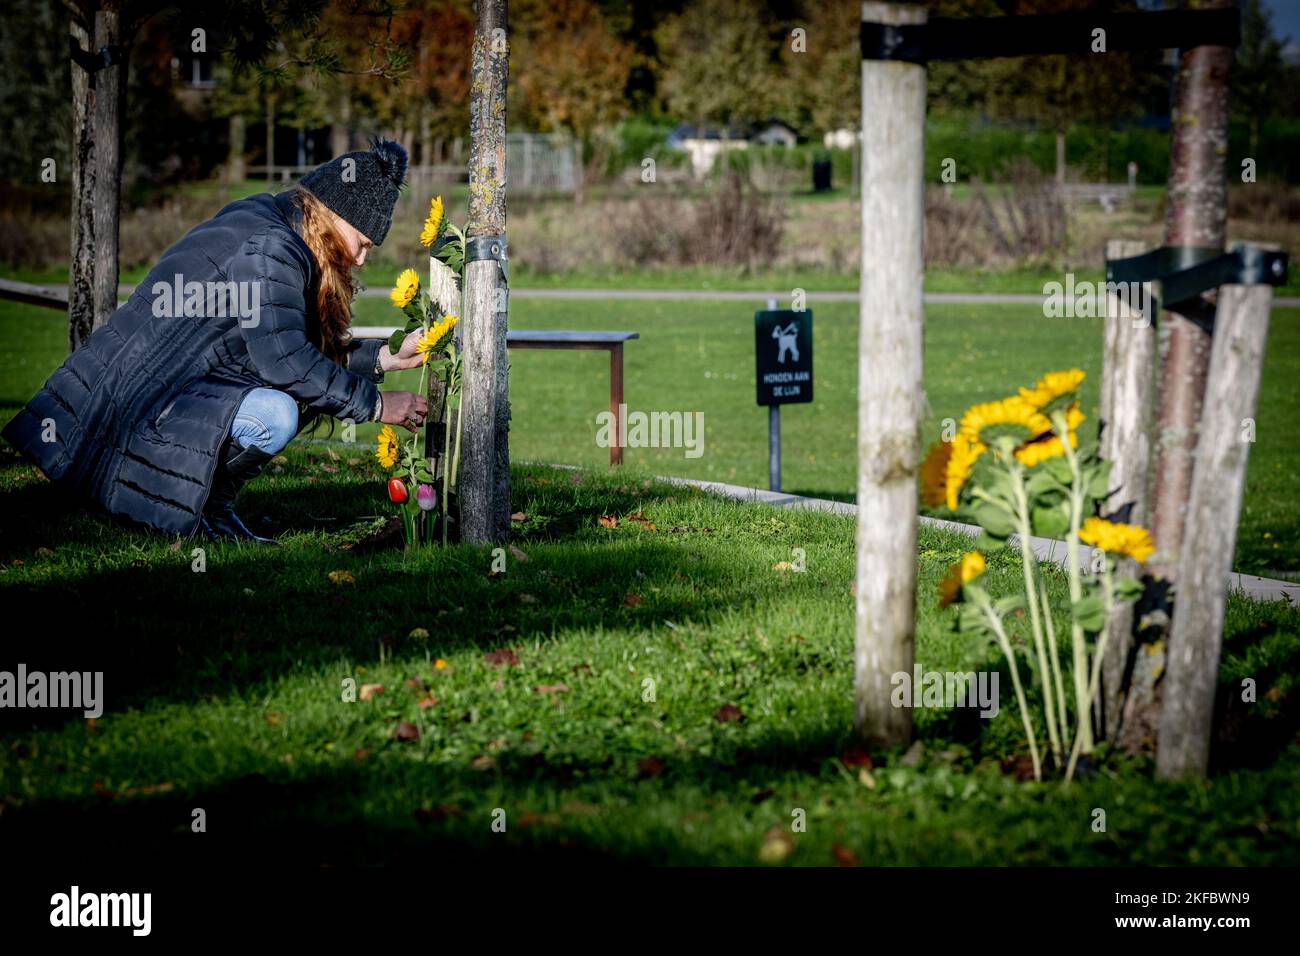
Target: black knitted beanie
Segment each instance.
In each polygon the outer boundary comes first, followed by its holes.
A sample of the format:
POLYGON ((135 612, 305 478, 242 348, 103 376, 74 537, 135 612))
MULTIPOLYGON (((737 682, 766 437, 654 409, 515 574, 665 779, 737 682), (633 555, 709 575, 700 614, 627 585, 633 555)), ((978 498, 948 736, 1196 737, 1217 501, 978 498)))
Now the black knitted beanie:
POLYGON ((300 184, 320 200, 330 209, 366 236, 377 246, 383 242, 391 226, 393 211, 409 161, 405 149, 397 142, 376 137, 370 150, 351 152, 325 163, 302 178, 300 184))

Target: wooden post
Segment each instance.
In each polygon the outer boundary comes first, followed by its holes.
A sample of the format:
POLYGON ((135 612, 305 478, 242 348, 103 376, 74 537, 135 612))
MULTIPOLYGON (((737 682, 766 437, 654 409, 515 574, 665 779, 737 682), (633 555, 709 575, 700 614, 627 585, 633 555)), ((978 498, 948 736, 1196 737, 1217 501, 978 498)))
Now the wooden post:
MULTIPOLYGON (((74 59, 70 64, 73 124, 71 167, 72 214, 71 219, 69 288, 69 352, 75 351, 89 339, 94 327, 94 197, 95 163, 94 105, 95 89, 92 75, 74 59)), ((85 51, 93 50, 94 34, 93 23, 86 26, 74 12, 70 27, 72 42, 85 51)))
MULTIPOLYGON (((462 540, 476 544, 504 540, 509 534, 508 408, 507 319, 503 261, 470 256, 465 268, 465 296, 462 413, 465 417, 460 471, 458 475, 462 540)), ((471 66, 471 139, 468 237, 498 236, 504 249, 506 217, 506 98, 508 73, 507 0, 478 0, 471 66)))
MULTIPOLYGON (((864 59, 862 67, 862 217, 859 363, 858 490, 854 696, 855 732, 871 747, 907 743, 913 730, 911 710, 891 706, 891 675, 912 672, 914 657, 917 513, 917 476, 922 400, 924 141, 926 69, 915 63, 864 59)), ((863 21, 897 25, 925 23, 924 7, 866 1, 862 7, 863 21)))
MULTIPOLYGON (((94 234, 95 273, 93 287, 95 329, 105 324, 117 309, 122 144, 123 140, 122 120, 125 112, 127 63, 123 51, 115 62, 98 70, 95 75, 94 121, 95 125, 94 234)), ((119 4, 107 4, 95 12, 95 50, 116 49, 124 44, 119 4)))
POLYGON ((1271 286, 1223 286, 1220 291, 1205 398, 1178 571, 1176 601, 1159 726, 1156 770, 1160 778, 1203 777, 1207 770, 1227 592, 1245 480, 1249 446, 1255 435, 1249 423, 1255 413, 1272 297, 1271 286))
MULTIPOLYGON (((1111 462, 1110 495, 1105 506, 1108 519, 1144 525, 1147 519, 1150 469, 1150 435, 1154 394, 1155 324, 1148 283, 1141 290, 1108 288, 1100 401, 1101 411, 1100 456, 1111 462)), ((1118 603, 1111 617, 1111 636, 1103 663, 1102 712, 1099 724, 1103 734, 1111 738, 1118 729, 1124 701, 1123 679, 1132 645, 1134 604, 1118 603)), ((1106 256, 1110 260, 1136 256, 1145 250, 1141 242, 1120 240, 1107 243, 1106 256)), ((1119 574, 1134 575, 1136 563, 1126 558, 1119 563, 1119 574)))

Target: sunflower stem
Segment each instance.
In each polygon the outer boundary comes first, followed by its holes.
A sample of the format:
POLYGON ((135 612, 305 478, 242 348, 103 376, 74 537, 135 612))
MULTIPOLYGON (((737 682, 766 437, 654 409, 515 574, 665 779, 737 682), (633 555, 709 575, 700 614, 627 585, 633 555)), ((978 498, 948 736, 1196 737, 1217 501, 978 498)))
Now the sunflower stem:
POLYGON ((1010 666, 1014 690, 1031 754, 1035 780, 1041 782, 1041 761, 1025 695, 1020 679, 1013 649, 1002 626, 1001 620, 986 598, 978 601, 989 623, 1010 666))
POLYGON ((1093 746, 1090 699, 1087 689, 1088 659, 1083 630, 1074 608, 1082 598, 1081 573, 1078 558, 1078 549, 1081 544, 1079 536, 1085 491, 1078 459, 1068 439, 1068 425, 1062 412, 1057 410, 1052 415, 1054 429, 1060 440, 1071 471, 1070 504, 1070 533, 1067 543, 1067 568, 1072 605, 1071 622, 1072 676, 1075 690, 1078 731, 1083 753, 1091 753, 1093 746))
POLYGON ((1037 563, 1032 549, 1028 501, 1021 466, 1013 460, 1010 467, 1017 508, 1016 514, 1021 540, 1021 562, 1024 579, 1026 600, 1029 608, 1039 675, 1043 691, 1045 716, 1052 753, 1059 769, 1062 756, 1062 734, 1066 733, 1063 725, 1058 733, 1054 704, 1052 680, 1036 594, 1033 565, 1037 563))
POLYGON ((1040 567, 1039 584, 1044 620, 1051 652, 1050 659, 1056 691, 1056 701, 1059 712, 1058 716, 1060 729, 1063 739, 1068 739, 1069 734, 1066 707, 1066 697, 1059 657, 1060 649, 1055 630, 1045 582, 1040 567))
MULTIPOLYGON (((1103 601, 1105 616, 1103 627, 1098 639, 1094 654, 1092 669, 1087 688, 1087 700, 1092 701, 1098 692, 1102 664, 1110 633, 1110 621, 1114 603, 1113 584, 1108 558, 1102 569, 1103 601)), ((1070 755, 1064 782, 1069 783, 1073 777, 1080 751, 1085 743, 1082 731, 1085 725, 1082 721, 1070 755)))

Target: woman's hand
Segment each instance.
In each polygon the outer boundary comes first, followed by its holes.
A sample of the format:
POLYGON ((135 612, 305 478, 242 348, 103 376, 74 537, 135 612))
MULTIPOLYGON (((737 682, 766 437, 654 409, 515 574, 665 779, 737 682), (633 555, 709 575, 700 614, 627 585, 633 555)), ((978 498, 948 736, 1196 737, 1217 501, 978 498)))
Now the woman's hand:
POLYGON ((395 356, 387 344, 382 345, 379 351, 379 358, 381 369, 385 372, 414 368, 424 363, 424 355, 416 350, 422 334, 419 330, 406 335, 398 352, 395 356))
POLYGON ((414 433, 423 422, 428 413, 428 402, 425 396, 410 392, 386 391, 382 393, 382 411, 379 419, 382 423, 401 426, 414 433))

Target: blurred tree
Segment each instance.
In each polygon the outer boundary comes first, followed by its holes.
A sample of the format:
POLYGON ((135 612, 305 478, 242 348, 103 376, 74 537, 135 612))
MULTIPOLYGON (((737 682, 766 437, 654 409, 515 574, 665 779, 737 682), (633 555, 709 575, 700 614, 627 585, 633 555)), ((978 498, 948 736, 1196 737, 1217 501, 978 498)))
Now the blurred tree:
POLYGON ((669 112, 698 125, 719 124, 725 137, 731 127, 745 125, 767 117, 781 104, 780 47, 788 38, 783 20, 770 16, 759 0, 696 0, 662 26, 656 36, 662 64, 659 87, 669 112))
POLYGON ((794 20, 781 49, 784 76, 776 86, 777 107, 797 129, 824 134, 847 128, 855 132, 852 147, 851 193, 857 193, 860 144, 857 134, 861 126, 861 56, 859 38, 862 5, 856 0, 827 0, 807 3, 794 20), (804 30, 803 43, 796 45, 793 28, 804 30))
POLYGON ((517 27, 511 44, 511 71, 517 80, 513 85, 522 115, 541 131, 565 130, 577 143, 579 155, 575 201, 582 202, 586 169, 583 152, 590 152, 593 168, 604 162, 606 142, 595 134, 609 128, 625 114, 627 107, 625 92, 634 55, 633 47, 616 36, 591 0, 515 0, 517 27))
POLYGON ((1232 74, 1232 95, 1239 115, 1244 112, 1249 124, 1249 156, 1257 158, 1260 128, 1264 121, 1278 113, 1279 92, 1285 84, 1286 73, 1282 57, 1282 44, 1274 34, 1271 12, 1258 0, 1245 0, 1242 12, 1241 42, 1237 48, 1232 74))

